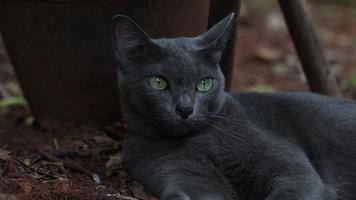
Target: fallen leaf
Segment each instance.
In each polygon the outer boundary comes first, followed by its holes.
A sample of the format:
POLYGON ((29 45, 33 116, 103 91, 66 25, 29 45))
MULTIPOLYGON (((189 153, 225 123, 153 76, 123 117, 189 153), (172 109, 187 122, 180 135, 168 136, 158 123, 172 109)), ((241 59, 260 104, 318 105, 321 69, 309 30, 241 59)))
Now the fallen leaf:
POLYGON ((0 160, 8 160, 12 157, 10 155, 11 152, 0 148, 0 160))
POLYGON ((32 165, 31 164, 31 160, 27 158, 25 159, 24 159, 23 163, 27 165, 28 166, 32 165))
POLYGON ((146 198, 148 195, 145 191, 144 187, 142 185, 135 181, 132 181, 129 185, 130 190, 133 194, 135 198, 143 199, 147 199, 146 198))
POLYGON ((96 144, 99 144, 106 145, 104 144, 108 145, 114 142, 113 141, 113 140, 105 136, 97 135, 99 136, 94 136, 93 139, 96 144))
POLYGON ((256 57, 264 61, 274 61, 279 60, 283 58, 283 52, 277 49, 272 48, 268 47, 260 47, 257 49, 256 56, 256 57))
POLYGON ((109 161, 105 164, 106 168, 106 176, 109 177, 110 177, 118 173, 123 168, 122 163, 122 155, 123 154, 119 153, 115 155, 110 157, 109 161))
POLYGON ((15 195, 9 194, 5 194, 0 192, 0 200, 16 200, 17 199, 15 195))

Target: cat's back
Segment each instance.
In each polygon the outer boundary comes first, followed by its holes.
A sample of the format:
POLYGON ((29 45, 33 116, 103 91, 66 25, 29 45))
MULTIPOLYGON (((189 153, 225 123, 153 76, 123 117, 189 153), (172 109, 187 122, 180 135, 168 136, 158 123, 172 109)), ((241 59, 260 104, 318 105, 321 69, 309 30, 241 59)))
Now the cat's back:
POLYGON ((243 107, 246 114, 249 119, 262 129, 274 134, 286 137, 301 139, 308 141, 315 141, 315 146, 322 144, 336 144, 345 145, 343 144, 354 145, 350 142, 356 142, 356 102, 337 97, 329 97, 310 93, 300 92, 292 92, 288 93, 243 93, 233 96, 243 107))
MULTIPOLYGON (((351 110, 355 111, 356 107, 356 101, 348 100, 343 98, 337 97, 330 97, 307 92, 279 92, 271 93, 247 92, 244 92, 233 95, 234 99, 238 101, 247 108, 254 107, 260 107, 257 105, 268 106, 274 108, 282 106, 287 107, 291 109, 302 108, 306 108, 309 110, 325 108, 328 111, 340 111, 339 108, 343 109, 347 108, 347 110, 351 111, 351 110)), ((350 114, 351 112, 346 112, 350 114)))
POLYGON ((292 141, 297 141, 297 145, 305 152, 312 163, 321 176, 330 184, 333 184, 339 191, 339 195, 343 197, 350 196, 349 190, 356 191, 356 175, 354 172, 356 168, 356 102, 336 97, 328 97, 310 93, 296 92, 290 93, 242 93, 234 96, 234 99, 238 101, 243 107, 246 114, 251 121, 268 134, 292 141))
POLYGON ((348 100, 337 97, 329 97, 311 93, 301 92, 268 93, 247 93, 234 94, 234 99, 238 101, 244 108, 248 116, 258 121, 259 122, 271 124, 272 122, 283 121, 283 122, 290 121, 294 123, 314 124, 315 126, 322 125, 328 128, 336 128, 339 130, 351 129, 351 131, 356 131, 356 101, 348 100))

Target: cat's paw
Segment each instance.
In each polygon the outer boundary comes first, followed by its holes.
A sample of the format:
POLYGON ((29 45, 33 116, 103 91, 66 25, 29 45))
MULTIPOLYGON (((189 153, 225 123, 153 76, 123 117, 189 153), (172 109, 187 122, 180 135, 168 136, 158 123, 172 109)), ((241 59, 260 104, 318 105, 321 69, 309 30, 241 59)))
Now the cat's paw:
POLYGON ((191 194, 188 194, 184 192, 180 191, 175 191, 177 192, 168 193, 164 195, 159 199, 162 200, 224 200, 227 199, 216 195, 211 195, 211 194, 195 192, 191 194))
POLYGON ((175 192, 172 192, 164 194, 160 199, 161 200, 192 200, 188 195, 183 192, 179 191, 175 192))

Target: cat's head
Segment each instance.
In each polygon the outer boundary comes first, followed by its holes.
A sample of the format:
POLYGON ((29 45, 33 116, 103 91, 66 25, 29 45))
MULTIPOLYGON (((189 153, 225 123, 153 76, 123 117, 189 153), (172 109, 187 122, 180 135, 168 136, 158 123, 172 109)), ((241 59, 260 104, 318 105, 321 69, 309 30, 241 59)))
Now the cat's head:
POLYGON ((221 109, 225 98, 224 87, 225 80, 219 65, 222 54, 232 33, 234 14, 230 14, 221 21, 207 31, 196 37, 188 38, 183 37, 168 39, 164 38, 158 39, 151 39, 140 27, 127 17, 119 15, 113 18, 113 46, 116 59, 118 63, 117 69, 118 79, 123 108, 130 125, 136 125, 142 127, 146 127, 158 134, 163 134, 168 137, 181 137, 194 136, 207 126, 214 120, 213 116, 221 109), (134 124, 130 124, 130 121, 135 121, 134 124))

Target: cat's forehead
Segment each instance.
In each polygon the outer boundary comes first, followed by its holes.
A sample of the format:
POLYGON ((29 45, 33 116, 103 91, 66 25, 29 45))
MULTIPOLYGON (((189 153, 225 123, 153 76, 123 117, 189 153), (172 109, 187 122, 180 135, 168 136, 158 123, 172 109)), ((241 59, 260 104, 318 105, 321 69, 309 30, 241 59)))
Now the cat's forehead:
POLYGON ((163 70, 177 74, 182 74, 182 73, 186 75, 191 74, 189 75, 199 74, 200 72, 205 70, 202 65, 203 65, 204 61, 197 52, 197 47, 193 39, 187 38, 175 38, 173 39, 155 39, 155 43, 159 45, 160 48, 163 53, 161 58, 160 63, 164 64, 162 70, 163 70))
POLYGON ((194 57, 194 52, 196 51, 197 47, 193 39, 191 38, 176 38, 168 39, 162 38, 164 39, 155 39, 154 41, 160 48, 162 50, 166 53, 163 53, 173 58, 175 57, 178 58, 184 58, 189 59, 194 57))

